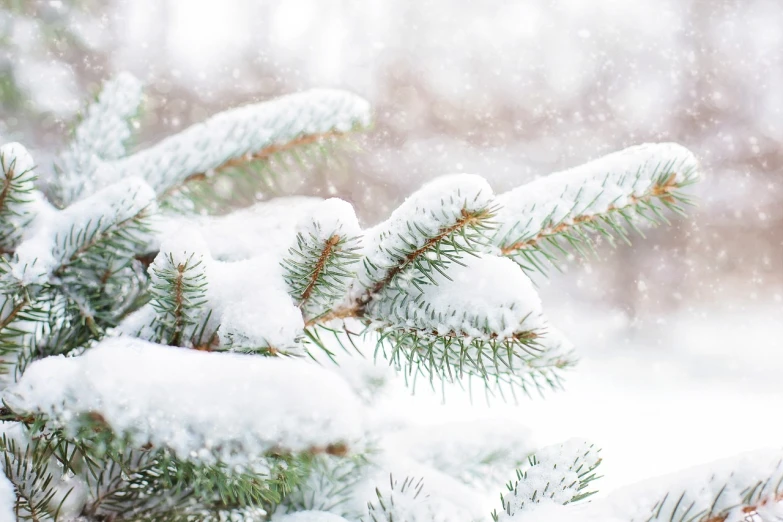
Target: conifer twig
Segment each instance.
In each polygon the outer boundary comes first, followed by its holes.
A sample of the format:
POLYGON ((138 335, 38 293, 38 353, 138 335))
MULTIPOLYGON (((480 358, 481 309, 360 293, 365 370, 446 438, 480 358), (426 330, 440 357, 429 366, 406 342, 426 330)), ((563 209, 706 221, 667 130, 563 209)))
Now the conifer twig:
POLYGON ((645 221, 653 225, 669 222, 661 208, 683 215, 685 206, 693 203, 682 190, 699 179, 695 157, 686 149, 677 145, 664 143, 635 146, 575 168, 546 176, 502 194, 498 198, 501 205, 497 220, 500 224, 491 240, 500 253, 514 260, 525 270, 545 271, 545 265, 542 261, 554 263, 559 255, 567 255, 570 248, 584 257, 593 246, 593 235, 600 235, 612 243, 616 237, 629 243, 627 228, 645 236, 636 222, 645 221))
POLYGON ((472 211, 462 208, 460 217, 452 224, 442 228, 438 233, 431 237, 427 238, 423 245, 406 254, 403 259, 390 269, 383 278, 375 282, 373 286, 365 290, 363 294, 357 299, 358 309, 361 314, 375 295, 379 293, 393 281, 395 277, 402 273, 405 269, 414 264, 441 242, 453 236, 462 234, 465 229, 478 227, 493 217, 493 211, 489 208, 472 211))
POLYGON ((254 161, 269 159, 277 154, 287 152, 308 145, 344 137, 347 133, 336 131, 330 131, 325 133, 309 135, 306 134, 285 143, 270 145, 256 152, 250 153, 240 157, 233 157, 228 159, 223 163, 211 169, 210 172, 202 172, 194 173, 188 176, 178 184, 170 186, 159 198, 164 199, 171 197, 187 185, 194 182, 206 180, 210 177, 219 175, 224 171, 228 169, 241 166, 254 161))

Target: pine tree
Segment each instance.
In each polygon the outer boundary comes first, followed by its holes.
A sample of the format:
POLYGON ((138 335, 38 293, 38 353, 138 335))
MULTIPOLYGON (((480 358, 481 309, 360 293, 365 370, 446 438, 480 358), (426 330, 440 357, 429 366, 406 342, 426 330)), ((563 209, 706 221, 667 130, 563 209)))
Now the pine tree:
POLYGON ((362 230, 350 204, 338 199, 280 198, 219 216, 203 211, 225 208, 232 190, 251 190, 296 162, 318 162, 336 142, 371 126, 370 104, 352 93, 318 89, 224 112, 138 152, 125 150, 143 91, 136 79, 124 74, 108 82, 74 130, 72 142, 57 159, 54 182, 41 193, 33 160, 16 142, 0 148, 3 184, 0 194, 0 279, 5 300, 0 313, 0 354, 3 370, 1 520, 114 521, 282 521, 286 522, 618 520, 726 522, 752 516, 769 521, 781 516, 783 473, 780 454, 756 454, 590 502, 601 461, 599 448, 581 439, 542 449, 531 447, 526 430, 510 426, 451 426, 425 431, 386 424, 371 413, 390 381, 401 374, 410 387, 460 385, 491 400, 509 400, 562 387, 564 374, 577 363, 572 346, 545 316, 531 277, 544 273, 564 255, 588 255, 598 238, 626 240, 645 226, 667 222, 667 212, 681 214, 690 202, 686 188, 700 178, 694 155, 677 144, 643 144, 496 195, 482 177, 471 175, 445 176, 423 186, 378 225, 362 230), (511 478, 498 503, 486 503, 511 478))

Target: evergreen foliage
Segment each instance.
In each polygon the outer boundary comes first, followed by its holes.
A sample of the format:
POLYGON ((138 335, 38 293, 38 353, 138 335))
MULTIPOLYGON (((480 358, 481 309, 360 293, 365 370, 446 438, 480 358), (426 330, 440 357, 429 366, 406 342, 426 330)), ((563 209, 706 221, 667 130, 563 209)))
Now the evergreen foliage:
POLYGON ((191 253, 185 260, 175 260, 173 253, 160 253, 150 267, 151 287, 151 304, 156 313, 156 338, 161 343, 174 346, 193 345, 198 346, 203 343, 203 328, 197 328, 204 325, 201 319, 206 301, 206 290, 207 282, 202 259, 191 253))
MULTIPOLYGON (((314 90, 224 112, 141 151, 126 150, 143 93, 137 80, 123 74, 107 83, 74 131, 73 140, 59 157, 48 198, 38 190, 31 157, 19 143, 0 148, 3 186, 0 196, 0 283, 4 298, 0 311, 0 357, 3 371, 1 467, 13 493, 8 505, 18 520, 91 522, 276 520, 281 522, 524 520, 551 509, 558 520, 577 520, 608 504, 588 503, 600 458, 593 444, 576 441, 535 451, 521 432, 502 440, 455 441, 456 431, 426 442, 383 423, 371 414, 394 370, 412 385, 421 377, 435 386, 481 386, 489 395, 508 399, 561 387, 564 373, 577 362, 571 344, 549 323, 530 277, 571 249, 584 254, 599 237, 628 239, 628 231, 667 221, 664 209, 680 214, 690 201, 684 189, 699 178, 694 157, 673 143, 638 146, 499 195, 479 176, 459 175, 436 178, 412 195, 383 222, 363 231, 348 202, 284 199, 220 217, 199 212, 205 209, 223 212, 236 190, 249 192, 290 161, 317 162, 313 153, 372 123, 368 102, 346 91, 314 90), (483 488, 517 469, 496 513, 485 510, 483 488), (465 455, 449 456, 450 441, 465 455)), ((673 504, 674 492, 651 506, 640 500, 631 509, 611 511, 617 520, 661 519, 724 522, 739 511, 769 515, 780 498, 780 469, 761 464, 714 493, 712 506, 686 488, 673 504)))

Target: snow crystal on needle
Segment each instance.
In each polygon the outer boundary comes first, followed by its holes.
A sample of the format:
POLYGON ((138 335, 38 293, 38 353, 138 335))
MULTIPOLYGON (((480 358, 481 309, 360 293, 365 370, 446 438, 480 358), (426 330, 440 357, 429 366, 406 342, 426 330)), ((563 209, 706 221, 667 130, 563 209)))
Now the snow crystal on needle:
POLYGON ((406 256, 400 252, 409 252, 425 245, 428 239, 436 235, 445 228, 453 225, 463 217, 463 210, 470 212, 479 211, 491 206, 493 195, 491 188, 485 180, 479 176, 466 174, 457 174, 438 178, 425 185, 409 197, 404 203, 394 210, 387 220, 366 231, 362 252, 366 257, 358 271, 358 281, 361 288, 372 288, 375 283, 384 279, 390 270, 401 263, 406 256))
POLYGON ((216 457, 224 462, 241 464, 273 449, 301 451, 343 442, 350 443, 361 435, 361 405, 346 383, 331 372, 302 360, 207 352, 162 346, 130 338, 106 339, 79 357, 51 357, 34 362, 15 385, 3 397, 14 411, 46 414, 57 424, 73 429, 84 414, 98 413, 116 433, 128 434, 134 444, 169 448, 180 458, 209 461, 216 457))
POLYGON ((674 175, 672 182, 679 184, 698 179, 697 163, 693 154, 682 146, 672 143, 659 143, 634 146, 580 166, 543 177, 498 196, 498 203, 502 206, 495 220, 500 224, 496 236, 503 246, 530 239, 541 233, 562 223, 571 224, 575 219, 604 213, 611 208, 622 208, 632 204, 634 199, 647 195, 661 179, 667 180, 674 175))
POLYGON ((475 338, 490 339, 503 339, 511 337, 515 333, 536 329, 542 325, 540 299, 531 281, 511 259, 482 254, 475 256, 467 256, 458 264, 451 265, 445 274, 437 273, 433 276, 435 284, 422 286, 421 291, 411 288, 410 298, 393 300, 378 300, 373 303, 373 316, 388 317, 404 326, 437 331, 440 335, 457 334, 475 338))
POLYGON ((118 176, 139 175, 145 178, 159 194, 168 188, 181 182, 191 174, 208 172, 232 159, 255 153, 274 145, 285 144, 305 134, 314 135, 332 132, 347 132, 356 127, 368 126, 371 119, 370 105, 367 101, 352 93, 338 90, 318 89, 286 96, 267 102, 249 105, 220 113, 207 120, 166 139, 154 146, 115 162, 118 176))
POLYGON ((13 265, 12 274, 25 284, 44 282, 52 272, 95 237, 92 233, 103 233, 120 223, 130 220, 147 208, 152 208, 155 203, 155 194, 145 182, 137 178, 130 177, 117 182, 59 212, 53 213, 48 223, 38 223, 35 235, 22 242, 16 252, 17 258, 13 265))

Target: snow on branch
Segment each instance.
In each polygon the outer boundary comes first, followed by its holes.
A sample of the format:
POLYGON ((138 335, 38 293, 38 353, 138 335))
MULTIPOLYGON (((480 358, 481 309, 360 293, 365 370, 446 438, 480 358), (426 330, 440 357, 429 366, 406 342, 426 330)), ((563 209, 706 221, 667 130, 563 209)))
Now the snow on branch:
POLYGON ((595 492, 586 490, 597 477, 595 471, 601 461, 599 454, 600 450, 590 443, 582 440, 573 439, 564 443, 542 449, 529 457, 528 465, 517 470, 517 479, 507 485, 509 492, 501 496, 503 509, 500 515, 493 513, 493 518, 496 522, 525 520, 523 513, 533 509, 540 504, 549 504, 564 505, 584 499, 595 492))
POLYGON ((541 315, 541 301, 530 279, 510 260, 485 254, 476 254, 460 259, 446 270, 432 274, 431 284, 418 287, 406 287, 402 284, 385 292, 384 299, 373 300, 368 306, 368 312, 373 317, 384 318, 396 327, 428 331, 443 337, 464 337, 486 340, 504 340, 516 337, 535 338, 534 332, 542 326, 541 315))
POLYGON ((552 261, 558 252, 565 252, 564 247, 570 247, 583 254, 584 248, 592 245, 591 234, 597 233, 611 240, 616 236, 627 240, 626 226, 638 231, 636 223, 640 218, 655 224, 668 221, 662 212, 663 207, 681 215, 690 201, 681 189, 699 180, 698 164, 692 153, 680 145, 668 143, 635 146, 577 167, 541 178, 498 196, 501 207, 496 219, 499 225, 492 243, 504 254, 510 257, 526 270, 544 270, 543 261, 552 261))
POLYGON ((465 256, 482 248, 494 213, 492 190, 482 177, 471 175, 453 175, 439 178, 427 184, 412 195, 392 213, 389 219, 366 231, 362 251, 363 257, 352 293, 358 307, 365 308, 372 299, 383 299, 386 288, 394 287, 393 292, 409 290, 434 283, 434 276, 465 256))
POLYGON ((596 513, 595 520, 609 514, 623 519, 648 521, 695 520, 702 522, 734 522, 756 520, 763 522, 779 520, 783 515, 783 452, 779 450, 765 450, 745 454, 697 468, 675 475, 643 483, 615 491, 589 511, 596 513))
POLYGON ((37 177, 34 171, 34 163, 32 157, 24 147, 18 143, 10 143, 0 147, 0 169, 2 169, 2 186, 0 190, 0 252, 9 253, 16 247, 22 236, 22 232, 32 219, 34 214, 33 194, 37 177))
POLYGON ((31 359, 54 353, 64 353, 81 346, 117 323, 146 288, 146 279, 134 257, 151 238, 147 217, 155 210, 155 194, 147 184, 137 178, 128 178, 102 190, 60 211, 39 203, 39 212, 34 222, 25 231, 23 240, 1 271, 6 294, 0 336, 0 352, 12 356, 3 363, 15 365, 18 372, 31 359), (33 333, 35 349, 29 348, 33 333))
MULTIPOLYGON (((203 254, 192 253, 187 254, 183 251, 177 251, 170 248, 163 248, 149 268, 151 280, 151 307, 156 311, 156 317, 152 324, 157 328, 156 337, 161 343, 178 347, 187 337, 197 346, 203 344, 204 338, 195 331, 202 323, 205 311, 207 287, 206 268, 203 254)), ((193 248, 195 244, 188 247, 193 248)))
POLYGON ((157 214, 153 224, 157 234, 147 248, 147 252, 159 252, 161 243, 180 233, 183 228, 190 228, 198 230, 213 258, 222 261, 236 261, 248 259, 261 254, 273 254, 283 259, 292 247, 292 237, 296 236, 298 225, 312 222, 312 215, 322 203, 322 199, 315 197, 292 196, 275 198, 223 215, 189 215, 164 211, 157 214))
POLYGON ((657 521, 702 522, 771 522, 780 520, 783 515, 783 451, 778 449, 756 451, 691 469, 671 475, 649 480, 614 491, 605 497, 586 504, 562 506, 552 506, 525 511, 524 515, 507 520, 530 522, 649 522, 657 521))
POLYGON ((233 262, 214 262, 209 265, 208 280, 210 285, 208 293, 209 308, 220 321, 218 333, 221 348, 238 351, 264 351, 274 353, 289 350, 296 351, 298 338, 302 335, 304 324, 301 312, 289 296, 278 256, 260 255, 251 259, 233 262))
POLYGON ((21 243, 16 252, 16 258, 13 263, 13 273, 23 284, 46 283, 51 276, 74 279, 83 282, 84 277, 93 276, 95 270, 104 271, 108 268, 104 253, 111 252, 112 257, 132 258, 138 246, 147 242, 145 236, 148 232, 145 219, 155 208, 155 194, 146 183, 137 178, 126 178, 56 213, 45 223, 41 223, 33 236, 21 243))
POLYGON ((205 177, 235 164, 265 157, 295 147, 335 137, 369 125, 371 120, 370 106, 366 100, 346 91, 318 89, 281 97, 271 101, 246 106, 223 112, 166 139, 154 146, 112 163, 116 170, 114 180, 130 175, 137 175, 146 179, 159 195, 175 190, 187 181, 205 177))
POLYGON ((161 243, 161 249, 150 268, 152 283, 152 301, 127 317, 119 326, 117 333, 139 337, 159 343, 196 348, 202 350, 225 350, 273 354, 297 351, 297 342, 303 333, 304 325, 302 313, 289 294, 277 252, 256 254, 253 258, 224 262, 213 259, 206 243, 197 228, 184 226, 174 232, 161 243))
POLYGON ((410 427, 385 436, 385 446, 394 455, 405 455, 422 464, 435 469, 467 485, 482 489, 502 484, 515 469, 523 465, 535 447, 529 428, 515 422, 504 419, 475 421, 454 421, 432 426, 422 426, 410 427))
POLYGON ((34 362, 15 385, 6 391, 3 399, 16 415, 43 415, 50 425, 63 427, 67 433, 76 433, 86 420, 98 419, 134 447, 169 448, 178 458, 196 462, 246 463, 268 452, 323 452, 335 447, 347 447, 361 436, 363 423, 360 404, 346 383, 333 373, 305 361, 236 354, 210 353, 163 346, 128 338, 106 339, 79 357, 51 357, 34 362))
MULTIPOLYGON (((476 254, 457 260, 444 271, 433 274, 431 284, 417 287, 388 289, 383 294, 384 299, 370 301, 367 312, 381 331, 382 350, 389 348, 388 356, 405 374, 420 374, 430 378, 437 376, 449 382, 476 375, 488 385, 514 383, 526 391, 528 386, 539 382, 538 376, 548 369, 557 370, 570 365, 555 339, 549 342, 546 321, 542 318, 541 303, 532 283, 516 264, 507 259, 484 254, 476 254)), ((553 378, 548 384, 555 387, 560 381, 553 378)))
MULTIPOLYGON (((72 508, 73 501, 79 496, 82 483, 80 477, 63 474, 61 458, 66 455, 72 455, 73 448, 58 444, 53 438, 44 435, 33 437, 18 423, 3 423, 0 427, 0 449, 3 453, 3 458, 0 462, 0 478, 5 478, 11 489, 10 506, 13 516, 1 520, 60 520, 59 516, 67 517, 72 508)), ((0 515, 5 513, 4 498, 0 498, 0 515)), ((0 480, 0 495, 5 496, 4 488, 0 480)))
POLYGON ((296 234, 296 243, 283 260, 284 274, 289 291, 303 313, 305 320, 310 321, 331 311, 345 295, 349 283, 353 276, 353 266, 358 260, 358 243, 361 232, 353 208, 347 202, 337 199, 329 199, 319 204, 310 215, 299 224, 296 234))
POLYGON ((125 155, 126 145, 132 134, 131 120, 137 113, 143 97, 141 82, 129 73, 122 73, 105 83, 96 100, 86 108, 86 113, 75 129, 72 140, 67 149, 61 153, 58 164, 59 174, 55 182, 55 190, 60 203, 66 205, 82 197, 90 195, 98 188, 93 177, 101 161, 111 161, 120 159, 125 155))
POLYGON ((390 475, 389 483, 376 489, 376 498, 368 503, 366 521, 371 522, 393 522, 398 521, 421 522, 449 522, 453 520, 462 520, 465 514, 437 497, 431 497, 424 491, 425 487, 422 479, 408 477, 401 481, 396 480, 390 475))

